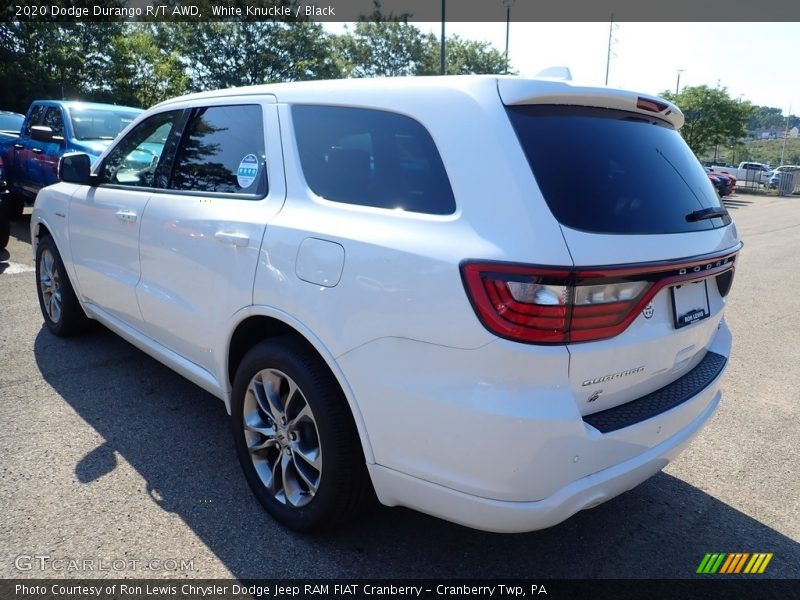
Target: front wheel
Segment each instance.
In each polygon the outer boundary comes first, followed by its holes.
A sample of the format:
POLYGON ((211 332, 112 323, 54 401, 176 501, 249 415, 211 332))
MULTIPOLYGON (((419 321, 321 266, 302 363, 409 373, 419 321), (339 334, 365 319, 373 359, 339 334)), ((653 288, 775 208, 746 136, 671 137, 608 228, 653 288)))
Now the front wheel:
POLYGON ((18 220, 23 216, 25 204, 25 201, 23 197, 15 193, 11 193, 10 197, 7 200, 8 207, 7 212, 8 218, 11 220, 18 220))
POLYGON ((279 522, 297 531, 311 531, 348 519, 369 503, 371 490, 363 454, 349 407, 335 379, 318 357, 296 338, 284 337, 262 342, 249 351, 238 368, 233 387, 231 417, 237 454, 249 486, 264 508, 279 522))
POLYGON ((82 331, 88 323, 88 319, 79 303, 70 282, 60 255, 52 238, 48 235, 44 235, 39 241, 36 253, 36 270, 37 292, 41 311, 46 325, 51 332, 58 336, 65 337, 82 331))
POLYGON ((3 213, 0 208, 0 250, 4 249, 8 244, 10 237, 10 223, 7 217, 3 213))

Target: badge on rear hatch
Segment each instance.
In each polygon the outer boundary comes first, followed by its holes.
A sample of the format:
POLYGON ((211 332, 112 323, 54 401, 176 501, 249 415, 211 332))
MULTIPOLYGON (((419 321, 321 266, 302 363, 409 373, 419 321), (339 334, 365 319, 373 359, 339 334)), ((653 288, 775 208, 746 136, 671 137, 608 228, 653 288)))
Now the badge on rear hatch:
POLYGON ((672 287, 671 292, 675 328, 679 329, 686 326, 709 317, 710 313, 707 286, 707 280, 702 280, 672 287))

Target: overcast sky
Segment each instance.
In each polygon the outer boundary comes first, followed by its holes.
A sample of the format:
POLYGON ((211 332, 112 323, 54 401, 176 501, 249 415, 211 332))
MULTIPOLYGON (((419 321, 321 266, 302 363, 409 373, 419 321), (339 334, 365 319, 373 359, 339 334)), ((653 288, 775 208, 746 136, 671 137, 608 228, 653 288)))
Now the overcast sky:
MULTIPOLYGON (((649 93, 658 93, 666 89, 675 90, 678 69, 682 69, 681 86, 706 84, 726 86, 733 98, 741 96, 755 104, 779 107, 785 112, 791 104, 793 114, 800 114, 800 23, 624 23, 615 24, 608 85, 649 93)), ((541 23, 513 22, 513 8, 509 52, 510 61, 521 75, 532 75, 549 66, 569 66, 576 82, 588 85, 604 85, 610 23, 541 23)), ((456 34, 466 38, 490 41, 498 50, 505 50, 505 22, 486 23, 446 23, 447 35, 456 34)), ((417 23, 421 28, 439 35, 441 23, 417 23)), ((342 23, 325 24, 330 31, 341 31, 342 23)))

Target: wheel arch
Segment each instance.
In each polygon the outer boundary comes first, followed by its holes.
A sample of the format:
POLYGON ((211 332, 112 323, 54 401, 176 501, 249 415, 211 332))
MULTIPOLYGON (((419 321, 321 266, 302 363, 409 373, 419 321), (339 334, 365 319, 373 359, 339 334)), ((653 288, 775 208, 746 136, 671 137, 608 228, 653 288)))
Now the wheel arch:
MULTIPOLYGON (((259 342, 279 336, 291 336, 301 341, 317 356, 333 375, 345 397, 358 432, 363 452, 367 463, 374 463, 374 456, 364 420, 353 392, 344 374, 334 357, 320 339, 301 323, 285 312, 266 306, 251 306, 238 312, 231 328, 226 347, 224 374, 228 390, 232 389, 233 380, 237 369, 246 353, 259 342)), ((231 410, 231 396, 229 392, 225 398, 228 414, 231 410)))

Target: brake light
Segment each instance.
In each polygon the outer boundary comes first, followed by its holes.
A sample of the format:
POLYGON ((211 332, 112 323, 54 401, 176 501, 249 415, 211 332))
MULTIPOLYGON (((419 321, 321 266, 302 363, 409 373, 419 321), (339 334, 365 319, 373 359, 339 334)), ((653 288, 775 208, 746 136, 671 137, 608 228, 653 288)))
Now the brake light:
POLYGON ((662 112, 668 108, 667 104, 654 100, 641 97, 638 97, 637 102, 637 108, 642 110, 646 110, 652 112, 662 112))
POLYGON ((628 267, 565 269, 485 262, 465 262, 462 266, 462 275, 467 293, 480 320, 490 331, 501 337, 522 342, 541 344, 573 343, 611 338, 624 331, 659 290, 668 285, 728 273, 732 276, 735 253, 700 261, 677 263, 662 263, 628 267))

